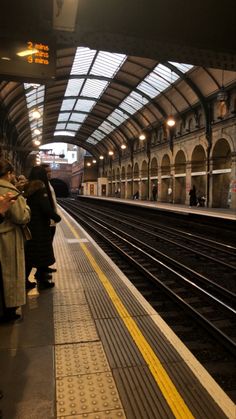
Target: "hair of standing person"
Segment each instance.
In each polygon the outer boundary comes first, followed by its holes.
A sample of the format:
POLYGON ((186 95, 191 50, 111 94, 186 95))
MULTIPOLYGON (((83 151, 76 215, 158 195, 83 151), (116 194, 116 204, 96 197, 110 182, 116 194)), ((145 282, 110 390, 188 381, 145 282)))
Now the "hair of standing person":
POLYGON ((14 168, 10 161, 9 161, 5 159, 0 159, 0 177, 1 177, 5 176, 9 171, 10 173, 14 172, 14 168))
POLYGON ((52 195, 50 190, 49 185, 47 174, 47 173, 44 167, 40 166, 34 166, 31 170, 30 174, 29 175, 29 181, 36 180, 41 180, 45 185, 49 200, 52 208, 54 209, 54 205, 52 195))

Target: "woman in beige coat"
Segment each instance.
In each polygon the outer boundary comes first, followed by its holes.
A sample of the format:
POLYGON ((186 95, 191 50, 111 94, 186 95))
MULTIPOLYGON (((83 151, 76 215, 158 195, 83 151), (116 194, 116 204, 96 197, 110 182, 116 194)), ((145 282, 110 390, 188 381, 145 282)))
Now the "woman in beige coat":
POLYGON ((26 301, 25 292, 25 273, 24 250, 24 237, 22 231, 22 226, 29 222, 30 218, 30 210, 26 203, 26 202, 22 195, 18 195, 19 192, 13 184, 15 176, 13 167, 9 161, 2 159, 0 161, 0 196, 9 192, 16 196, 15 203, 8 210, 5 214, 3 222, 0 225, 0 260, 2 275, 2 286, 3 294, 4 314, 0 321, 9 321, 18 319, 20 316, 16 313, 16 309, 20 306, 24 305, 26 301))

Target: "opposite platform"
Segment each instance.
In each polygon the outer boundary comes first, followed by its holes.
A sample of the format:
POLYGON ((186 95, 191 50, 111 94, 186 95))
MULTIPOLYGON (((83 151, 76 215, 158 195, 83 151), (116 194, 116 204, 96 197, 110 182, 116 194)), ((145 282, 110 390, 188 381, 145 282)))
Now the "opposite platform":
POLYGON ((131 205, 139 206, 149 208, 163 210, 169 212, 173 212, 187 214, 192 214, 213 217, 217 219, 218 218, 232 220, 236 220, 236 211, 232 209, 228 208, 219 208, 197 207, 198 206, 191 207, 181 204, 176 204, 172 203, 146 200, 139 200, 125 199, 114 197, 108 197, 79 195, 79 198, 84 199, 82 198, 87 198, 99 200, 104 200, 131 205))
POLYGON ((3 419, 80 418, 96 419, 137 418, 218 418, 235 418, 235 406, 155 311, 144 299, 129 281, 80 226, 62 211, 64 220, 58 225, 55 245, 58 271, 54 276, 56 285, 53 290, 40 292, 32 290, 28 295, 28 303, 25 309, 23 321, 0 328, 0 387, 4 393, 0 406, 3 412, 3 419))

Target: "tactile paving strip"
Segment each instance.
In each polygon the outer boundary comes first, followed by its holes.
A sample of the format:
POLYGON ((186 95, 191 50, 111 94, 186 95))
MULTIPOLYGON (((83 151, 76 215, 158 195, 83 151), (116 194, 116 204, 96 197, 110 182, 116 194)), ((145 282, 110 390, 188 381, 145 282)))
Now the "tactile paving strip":
POLYGON ((91 342, 89 343, 74 344, 64 345, 57 345, 55 348, 56 377, 59 377, 71 375, 88 374, 100 372, 107 372, 111 370, 107 361, 105 353, 101 343, 99 342, 91 342))
POLYGON ((55 324, 55 343, 58 344, 70 343, 83 342, 95 341, 99 340, 95 326, 93 322, 85 320, 81 321, 73 322, 59 322, 55 324))
POLYGON ((123 367, 141 365, 146 365, 145 361, 136 345, 135 345, 133 340, 127 329, 125 328, 122 320, 118 318, 112 319, 96 320, 96 324, 98 331, 100 337, 104 347, 111 368, 123 367))
POLYGON ((89 289, 103 289, 103 286, 96 272, 81 272, 80 275, 80 281, 82 286, 84 290, 89 289))
POLYGON ((99 373, 82 375, 70 377, 57 378, 57 416, 75 415, 85 413, 95 413, 109 410, 122 409, 121 403, 119 397, 112 374, 108 372, 104 373, 99 373))
POLYGON ((54 313, 54 319, 55 323, 62 322, 73 322, 77 321, 86 320, 92 322, 93 320, 91 313, 88 306, 86 305, 76 306, 78 305, 73 305, 71 306, 56 306, 55 305, 53 315, 54 313))
POLYGON ((88 303, 91 310, 92 314, 95 319, 100 318, 109 318, 118 317, 118 313, 107 293, 104 289, 100 289, 94 290, 95 289, 90 289, 85 291, 88 303))
POLYGON ((53 294, 53 305, 55 306, 60 305, 58 306, 69 305, 82 305, 87 304, 87 300, 86 300, 84 292, 79 290, 77 293, 77 291, 73 293, 70 291, 55 291, 53 294))
POLYGON ((65 416, 59 418, 62 419, 105 419, 125 419, 126 417, 123 410, 111 410, 113 411, 107 410, 109 411, 104 411, 101 413, 98 412, 96 413, 87 414, 87 413, 79 415, 74 416, 65 416))

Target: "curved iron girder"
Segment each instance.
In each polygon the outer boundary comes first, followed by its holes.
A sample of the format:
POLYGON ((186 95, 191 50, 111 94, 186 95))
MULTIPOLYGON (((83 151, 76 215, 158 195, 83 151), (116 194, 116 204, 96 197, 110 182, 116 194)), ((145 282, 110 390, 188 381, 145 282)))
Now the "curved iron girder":
POLYGON ((207 68, 203 67, 202 68, 208 75, 213 81, 216 85, 219 90, 221 87, 221 86, 217 81, 216 79, 207 68))
POLYGON ((168 67, 177 74, 178 74, 181 79, 183 79, 194 92, 199 99, 199 101, 201 105, 205 116, 206 124, 206 137, 208 141, 208 144, 211 145, 212 138, 211 122, 210 117, 210 113, 206 99, 200 90, 197 86, 187 75, 183 73, 173 65, 168 62, 164 64, 168 67))

